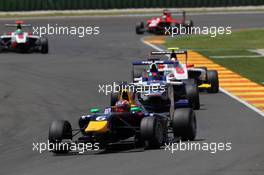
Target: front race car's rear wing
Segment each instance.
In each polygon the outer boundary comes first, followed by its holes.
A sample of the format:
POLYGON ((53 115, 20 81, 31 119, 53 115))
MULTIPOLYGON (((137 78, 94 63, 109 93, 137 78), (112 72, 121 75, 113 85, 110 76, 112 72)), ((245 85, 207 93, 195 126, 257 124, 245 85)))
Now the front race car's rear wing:
POLYGON ((6 27, 17 27, 19 25, 22 27, 32 27, 32 25, 30 24, 5 24, 6 27))
POLYGON ((184 54, 185 56, 185 61, 187 66, 188 57, 188 53, 187 50, 177 50, 174 48, 169 48, 167 49, 172 51, 153 51, 152 50, 151 55, 170 55, 169 59, 171 60, 173 58, 177 59, 177 55, 184 54))
POLYGON ((16 27, 21 29, 23 27, 32 27, 32 25, 30 24, 25 24, 24 21, 15 21, 15 23, 11 24, 5 24, 6 27, 16 27))
POLYGON ((147 61, 144 60, 142 61, 133 61, 132 64, 133 66, 138 65, 150 65, 154 63, 157 64, 175 64, 175 62, 173 61, 169 61, 155 60, 145 60, 147 61))
POLYGON ((174 14, 182 14, 182 20, 181 18, 182 22, 185 22, 186 20, 186 11, 173 10, 169 10, 165 9, 164 11, 163 9, 163 13, 167 13, 165 12, 169 13, 174 14))

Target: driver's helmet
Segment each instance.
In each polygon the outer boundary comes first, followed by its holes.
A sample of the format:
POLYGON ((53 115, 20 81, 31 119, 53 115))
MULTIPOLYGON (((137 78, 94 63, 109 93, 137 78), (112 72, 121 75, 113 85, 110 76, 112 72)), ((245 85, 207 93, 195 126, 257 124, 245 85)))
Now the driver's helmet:
POLYGON ((177 61, 177 56, 175 52, 172 52, 170 56, 171 61, 177 61))
POLYGON ((21 29, 17 29, 15 32, 15 34, 19 35, 24 33, 23 32, 21 29))
POLYGON ((129 112, 130 110, 130 105, 128 101, 126 100, 121 100, 117 101, 115 105, 116 109, 116 112, 129 112))

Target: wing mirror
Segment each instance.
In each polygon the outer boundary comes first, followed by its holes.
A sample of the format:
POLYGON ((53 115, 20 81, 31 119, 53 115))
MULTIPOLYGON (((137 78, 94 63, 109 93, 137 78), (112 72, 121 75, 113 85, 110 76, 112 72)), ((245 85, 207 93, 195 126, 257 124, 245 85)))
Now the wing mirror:
POLYGON ((141 108, 137 106, 133 107, 131 107, 130 111, 133 112, 140 112, 141 110, 141 108))
POLYGON ((100 109, 98 108, 94 108, 90 109, 91 114, 92 113, 96 113, 100 112, 100 109))

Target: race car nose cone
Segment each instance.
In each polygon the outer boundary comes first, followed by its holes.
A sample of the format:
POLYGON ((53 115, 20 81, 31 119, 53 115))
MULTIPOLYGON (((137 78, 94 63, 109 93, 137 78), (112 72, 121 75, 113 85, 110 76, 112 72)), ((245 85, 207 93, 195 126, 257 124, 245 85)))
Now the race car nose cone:
POLYGON ((109 130, 108 126, 108 122, 106 121, 90 121, 89 124, 85 130, 85 132, 91 132, 104 133, 108 131, 109 130))

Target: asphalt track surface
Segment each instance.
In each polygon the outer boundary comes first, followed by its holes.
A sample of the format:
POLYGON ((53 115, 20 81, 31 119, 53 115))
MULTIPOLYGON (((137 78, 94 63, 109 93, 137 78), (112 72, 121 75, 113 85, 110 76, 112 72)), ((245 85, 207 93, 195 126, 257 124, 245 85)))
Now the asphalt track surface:
MULTIPOLYGON (((62 174, 125 175, 140 174, 151 175, 158 174, 167 175, 178 174, 189 175, 193 174, 206 175, 262 175, 264 171, 264 118, 223 93, 209 95, 204 92, 201 96, 202 109, 197 111, 198 133, 197 142, 232 142, 232 150, 227 152, 218 152, 214 154, 204 151, 177 151, 173 154, 162 150, 123 150, 97 154, 93 153, 88 153, 81 155, 55 156, 49 152, 39 153, 32 150, 32 142, 41 142, 47 140, 49 123, 56 119, 66 119, 72 122, 73 126, 77 126, 77 120, 80 115, 87 113, 88 109, 95 106, 104 106, 109 104, 109 97, 98 93, 98 84, 112 83, 112 81, 129 80, 130 76, 130 62, 135 59, 145 57, 151 49, 140 42, 140 37, 134 34, 134 24, 145 17, 113 17, 109 18, 101 17, 83 18, 69 18, 29 20, 32 24, 44 25, 48 23, 71 26, 100 26, 101 35, 82 38, 67 36, 49 36, 50 48, 50 54, 46 55, 36 54, 27 54, 5 53, 0 55, 0 175, 31 175, 62 174)), ((231 25, 234 29, 263 27, 264 14, 241 15, 204 15, 191 17, 197 25, 231 25)), ((1 19, 0 26, 10 21, 1 19)), ((1 32, 5 31, 1 27, 1 32)))

